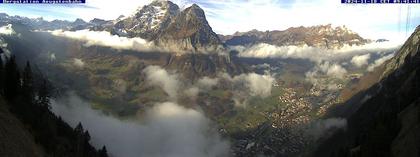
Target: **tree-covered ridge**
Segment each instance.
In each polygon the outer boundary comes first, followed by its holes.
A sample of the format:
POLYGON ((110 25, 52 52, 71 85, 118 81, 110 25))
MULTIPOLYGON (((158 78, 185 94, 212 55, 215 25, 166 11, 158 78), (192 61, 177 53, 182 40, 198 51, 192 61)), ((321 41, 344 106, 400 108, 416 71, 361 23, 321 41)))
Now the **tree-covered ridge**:
POLYGON ((42 75, 37 73, 33 73, 30 63, 28 61, 23 70, 20 70, 16 62, 16 56, 7 57, 4 55, 2 50, 0 50, 1 57, 0 62, 0 97, 3 97, 7 102, 10 111, 23 123, 34 138, 36 143, 40 145, 48 156, 55 157, 107 157, 107 151, 104 145, 103 149, 97 150, 89 143, 90 139, 89 132, 79 123, 74 129, 69 125, 63 121, 61 117, 55 115, 50 109, 50 99, 52 96, 52 87, 48 80, 42 77, 42 75))

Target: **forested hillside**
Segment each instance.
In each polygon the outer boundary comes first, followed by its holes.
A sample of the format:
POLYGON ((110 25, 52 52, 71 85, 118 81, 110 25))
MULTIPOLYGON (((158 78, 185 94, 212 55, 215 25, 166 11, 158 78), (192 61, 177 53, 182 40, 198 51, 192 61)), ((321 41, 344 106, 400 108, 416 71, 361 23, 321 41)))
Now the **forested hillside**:
POLYGON ((39 73, 34 73, 29 62, 25 66, 22 71, 17 64, 15 56, 10 56, 1 51, 2 59, 0 59, 0 127, 0 156, 31 156, 88 157, 104 157, 108 156, 105 146, 101 150, 97 150, 89 143, 90 139, 89 131, 83 129, 83 126, 79 123, 74 129, 57 116, 50 111, 50 100, 52 96, 53 86, 39 73))

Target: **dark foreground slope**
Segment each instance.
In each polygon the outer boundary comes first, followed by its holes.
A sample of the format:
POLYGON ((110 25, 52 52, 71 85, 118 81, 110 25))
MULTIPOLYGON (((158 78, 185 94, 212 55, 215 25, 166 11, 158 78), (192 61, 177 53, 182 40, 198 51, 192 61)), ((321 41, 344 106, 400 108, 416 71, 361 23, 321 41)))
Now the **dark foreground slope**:
POLYGON ((356 157, 417 157, 420 155, 419 151, 420 145, 420 120, 419 116, 420 110, 420 26, 415 31, 393 58, 388 61, 375 71, 374 74, 379 81, 364 90, 361 90, 351 98, 344 104, 331 111, 331 115, 345 117, 348 121, 347 130, 338 132, 324 141, 316 151, 314 156, 332 156, 343 157, 347 156, 356 157))
POLYGON ((42 149, 38 146, 30 133, 25 128, 24 124, 21 123, 13 114, 9 112, 8 107, 2 98, 0 101, 0 156, 9 157, 25 157, 27 156, 40 157, 44 156, 42 149))
POLYGON ((6 58, 7 62, 3 64, 3 59, 0 59, 0 157, 38 157, 36 156, 51 157, 107 157, 106 147, 98 151, 89 143, 90 139, 89 132, 83 129, 81 123, 74 129, 50 111, 51 87, 46 79, 43 78, 39 75, 33 74, 29 62, 25 66, 24 70, 19 69, 14 56, 10 57, 5 57, 8 56, 1 53, 2 58, 6 58))

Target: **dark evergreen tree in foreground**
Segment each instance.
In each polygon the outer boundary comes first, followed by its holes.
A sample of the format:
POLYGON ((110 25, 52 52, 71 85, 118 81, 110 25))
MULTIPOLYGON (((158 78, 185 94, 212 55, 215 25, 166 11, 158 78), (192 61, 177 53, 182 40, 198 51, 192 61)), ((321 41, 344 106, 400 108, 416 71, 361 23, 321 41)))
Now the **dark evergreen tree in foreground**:
POLYGON ((0 57, 0 95, 7 100, 11 112, 17 116, 28 128, 27 128, 34 137, 36 142, 40 144, 44 149, 47 155, 53 157, 107 157, 107 151, 104 145, 103 149, 97 150, 89 143, 90 139, 89 131, 83 129, 82 124, 77 125, 74 129, 53 113, 50 110, 51 86, 46 78, 39 78, 35 79, 30 63, 27 62, 22 72, 20 71, 16 62, 16 56, 11 56, 4 61, 0 57))
POLYGON ((18 93, 20 86, 20 74, 16 61, 15 56, 9 57, 5 65, 5 73, 2 75, 5 77, 4 80, 6 82, 2 83, 5 85, 4 88, 4 95, 6 99, 11 101, 11 100, 15 99, 18 94, 18 93))
POLYGON ((103 146, 102 149, 99 150, 99 156, 102 157, 108 157, 107 150, 105 146, 103 146))

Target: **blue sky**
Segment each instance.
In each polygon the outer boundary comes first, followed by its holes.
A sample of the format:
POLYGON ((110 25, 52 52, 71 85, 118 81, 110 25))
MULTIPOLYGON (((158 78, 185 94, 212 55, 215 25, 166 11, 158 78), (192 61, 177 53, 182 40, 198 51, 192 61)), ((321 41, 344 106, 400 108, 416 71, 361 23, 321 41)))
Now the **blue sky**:
MULTIPOLYGON (((224 34, 231 34, 237 31, 248 31, 254 29, 263 30, 283 30, 289 27, 306 26, 310 26, 330 23, 334 26, 338 26, 345 25, 356 32, 360 33, 363 37, 375 39, 380 38, 397 39, 402 40, 406 38, 406 28, 408 7, 411 10, 410 23, 408 32, 412 32, 415 27, 420 24, 420 4, 409 5, 393 4, 359 5, 340 4, 340 0, 314 0, 310 1, 306 0, 173 0, 173 2, 184 8, 196 3, 205 10, 209 23, 217 33, 224 34)), ((81 18, 85 20, 89 20, 95 17, 106 19, 114 19, 121 15, 130 15, 138 8, 151 2, 151 0, 118 0, 118 4, 113 3, 116 0, 86 0, 87 4, 59 5, 28 5, 4 4, 0 5, 0 12, 4 12, 12 15, 18 15, 30 17, 42 17, 47 20, 60 19, 73 20, 77 18, 81 18)))

